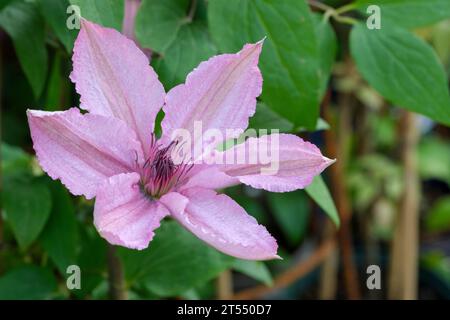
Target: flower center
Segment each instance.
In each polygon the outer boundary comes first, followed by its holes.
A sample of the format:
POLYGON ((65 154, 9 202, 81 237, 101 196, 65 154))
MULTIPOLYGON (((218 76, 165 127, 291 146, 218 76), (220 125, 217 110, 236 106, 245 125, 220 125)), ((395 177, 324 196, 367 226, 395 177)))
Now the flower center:
POLYGON ((173 189, 182 184, 186 181, 186 175, 191 169, 193 165, 184 163, 175 164, 172 159, 172 153, 177 145, 177 142, 171 142, 167 147, 162 147, 157 143, 154 135, 152 135, 149 156, 140 170, 141 176, 141 182, 140 180, 141 189, 146 195, 152 198, 159 198, 173 189))

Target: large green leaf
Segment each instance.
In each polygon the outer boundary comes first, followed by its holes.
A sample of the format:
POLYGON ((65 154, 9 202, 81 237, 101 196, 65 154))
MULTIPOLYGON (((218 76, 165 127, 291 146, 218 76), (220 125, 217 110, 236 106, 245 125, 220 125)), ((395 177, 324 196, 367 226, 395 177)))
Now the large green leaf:
POLYGON ((96 1, 88 0, 69 0, 71 4, 78 6, 80 9, 81 16, 84 18, 99 24, 105 27, 115 28, 117 30, 121 31, 122 27, 122 23, 124 15, 124 0, 94 0, 96 1))
POLYGON ((39 0, 40 9, 41 13, 47 22, 51 27, 68 52, 70 53, 72 50, 75 38, 79 30, 71 30, 67 27, 66 23, 68 18, 67 9, 70 4, 68 0, 39 0))
POLYGON ((351 52, 356 62, 358 69, 366 80, 382 95, 396 105, 425 115, 439 122, 450 125, 450 98, 446 75, 433 49, 427 44, 404 29, 391 27, 379 30, 368 30, 365 25, 357 24, 351 32, 351 52))
POLYGON ((88 226, 80 224, 78 228, 79 232, 79 243, 81 247, 77 259, 77 264, 80 268, 82 273, 81 285, 81 289, 72 291, 77 297, 82 298, 93 294, 93 290, 104 282, 107 276, 106 265, 107 258, 106 247, 106 241, 100 237, 97 231, 92 224, 88 226))
POLYGON ((269 286, 273 284, 273 280, 269 270, 264 262, 258 261, 252 261, 248 260, 236 259, 233 265, 233 269, 246 275, 265 284, 269 286))
POLYGON ((309 207, 307 199, 302 191, 297 191, 286 193, 268 193, 269 204, 273 212, 275 219, 283 231, 289 243, 294 246, 298 245, 303 238, 307 229, 309 218, 309 207))
POLYGON ((10 176, 25 174, 31 171, 31 161, 32 157, 21 149, 17 147, 2 143, 1 146, 1 152, 2 158, 1 165, 1 169, 3 177, 10 176))
POLYGON ((340 222, 338 213, 333 200, 327 187, 321 176, 316 176, 313 181, 305 190, 308 195, 317 203, 332 220, 338 227, 340 222))
POLYGON ((57 51, 54 56, 45 94, 45 111, 56 111, 61 110, 67 106, 63 105, 67 99, 65 99, 69 94, 69 87, 67 79, 63 78, 63 70, 62 66, 65 61, 62 58, 62 54, 57 51))
MULTIPOLYGON (((217 52, 209 37, 206 25, 203 21, 194 17, 187 17, 190 10, 191 1, 187 0, 144 0, 141 6, 136 19, 136 36, 142 46, 150 48, 160 54, 161 56, 153 60, 152 62, 163 84, 168 89, 184 81, 187 74, 202 61, 207 59, 217 52)), ((199 11, 200 1, 196 9, 199 11)))
POLYGON ((324 20, 322 15, 314 14, 313 16, 318 44, 319 61, 320 71, 320 97, 322 97, 325 93, 337 52, 337 40, 335 32, 330 24, 329 20, 324 20))
POLYGON ((42 230, 49 216, 51 208, 51 194, 46 184, 42 180, 34 179, 29 181, 21 181, 13 180, 9 182, 7 187, 3 190, 2 195, 3 207, 6 214, 7 220, 12 229, 21 249, 26 249, 38 236, 42 230))
POLYGON ((52 208, 50 217, 42 233, 41 239, 42 245, 61 273, 65 276, 67 267, 76 263, 77 231, 77 223, 75 215, 75 210, 70 196, 66 189, 57 181, 49 182, 52 195, 52 208))
POLYGON ((259 64, 264 77, 262 99, 269 107, 295 124, 311 129, 315 128, 319 112, 320 88, 320 72, 318 52, 318 46, 314 24, 309 8, 304 0, 288 0, 280 1, 258 0, 215 0, 208 3, 208 16, 210 29, 213 39, 222 52, 234 52, 240 50, 245 43, 255 42, 267 37, 265 41, 259 64))
POLYGON ((171 0, 143 0, 140 9, 136 18, 136 36, 142 46, 147 47, 158 52, 164 52, 175 40, 180 29, 188 23, 187 14, 190 4, 190 0, 181 0, 177 1, 171 0))
POLYGON ((198 65, 202 61, 206 60, 217 53, 216 49, 210 39, 207 30, 206 25, 200 22, 194 22, 180 29, 174 42, 162 53, 162 57, 155 59, 153 64, 159 76, 161 81, 167 89, 171 88, 178 84, 183 83, 188 73, 198 65))
POLYGON ((150 244, 148 249, 141 251, 121 249, 120 253, 122 257, 126 272, 127 281, 132 285, 143 285, 148 289, 161 296, 172 296, 180 294, 193 287, 198 286, 213 278, 229 267, 230 267, 234 259, 228 256, 222 254, 205 244, 173 221, 164 221, 159 229, 157 229, 155 237, 150 244))
POLYGON ((249 120, 249 128, 257 130, 267 129, 265 130, 277 129, 281 132, 288 132, 292 131, 293 127, 292 123, 278 114, 268 107, 263 103, 258 103, 256 109, 254 116, 249 120))
POLYGON ((450 1, 446 0, 361 0, 357 2, 357 7, 366 14, 368 5, 377 5, 380 7, 381 19, 381 24, 382 28, 386 25, 395 25, 407 28, 414 28, 429 25, 441 20, 450 18, 450 1))
POLYGON ((45 39, 44 22, 35 3, 14 1, 0 12, 0 25, 9 35, 12 38, 16 52, 22 68, 31 86, 36 99, 39 97, 44 87, 47 71, 47 53, 45 45, 45 39))
POLYGON ((56 288, 56 281, 51 272, 47 269, 35 266, 24 266, 11 270, 0 278, 0 300, 21 299, 28 299, 32 300, 37 299, 48 299, 56 288))

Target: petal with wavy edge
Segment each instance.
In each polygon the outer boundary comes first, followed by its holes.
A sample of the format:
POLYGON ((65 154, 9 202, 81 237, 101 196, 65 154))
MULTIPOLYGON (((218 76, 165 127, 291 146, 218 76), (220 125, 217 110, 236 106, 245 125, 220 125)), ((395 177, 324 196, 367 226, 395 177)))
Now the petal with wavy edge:
POLYGON ((251 260, 266 260, 279 258, 276 253, 278 247, 276 241, 263 226, 258 224, 258 222, 233 200, 224 194, 218 194, 211 190, 199 188, 192 188, 182 192, 182 194, 173 192, 170 197, 162 201, 169 209, 172 216, 186 228, 199 238, 218 250, 235 257, 251 260), (186 203, 185 209, 178 204, 186 203))
POLYGON ((168 92, 164 107, 165 117, 162 122, 163 137, 166 142, 175 138, 177 129, 186 129, 192 138, 191 145, 199 145, 201 136, 194 136, 194 123, 201 121, 201 131, 205 132, 209 129, 214 129, 222 135, 222 139, 218 138, 208 141, 204 136, 203 145, 215 144, 229 138, 237 137, 240 133, 227 137, 226 129, 234 129, 245 130, 248 125, 248 119, 254 114, 256 106, 256 97, 260 95, 262 87, 262 76, 257 65, 262 47, 262 41, 255 44, 248 44, 239 52, 235 54, 224 54, 213 57, 207 61, 203 62, 188 75, 185 83, 177 86, 168 92))
POLYGON ((104 181, 97 194, 94 212, 94 223, 101 236, 106 239, 109 243, 139 250, 147 248, 154 235, 154 230, 160 226, 160 222, 168 213, 165 207, 155 200, 151 200, 141 193, 138 183, 140 178, 137 173, 127 173, 114 176, 104 181))
POLYGON ((334 161, 324 157, 316 146, 294 135, 288 134, 273 134, 255 138, 249 138, 243 143, 227 150, 224 152, 217 152, 217 157, 219 157, 224 164, 220 166, 221 170, 229 176, 237 178, 241 182, 255 188, 268 190, 274 192, 286 192, 304 188, 311 183, 314 176, 318 175, 334 161))
POLYGON ((75 43, 73 58, 73 71, 70 78, 76 85, 76 89, 79 94, 82 108, 96 114, 115 117, 125 121, 136 133, 146 152, 154 126, 154 121, 164 101, 164 89, 157 76, 144 53, 139 49, 134 42, 113 29, 105 28, 83 19, 81 29, 75 43))
POLYGON ((134 133, 126 124, 119 120, 98 115, 88 114, 82 115, 76 107, 66 111, 48 112, 33 110, 28 110, 27 115, 34 147, 39 162, 44 171, 48 173, 53 179, 61 179, 62 183, 75 195, 84 195, 89 199, 94 197, 99 184, 106 178, 120 173, 134 171, 136 158, 142 158, 142 148, 134 133))

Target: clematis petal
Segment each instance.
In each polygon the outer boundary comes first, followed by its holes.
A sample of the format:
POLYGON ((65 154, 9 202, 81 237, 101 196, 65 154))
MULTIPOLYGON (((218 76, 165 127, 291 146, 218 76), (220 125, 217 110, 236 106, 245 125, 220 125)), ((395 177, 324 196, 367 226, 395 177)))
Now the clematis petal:
POLYGON ((278 247, 276 241, 269 233, 266 228, 261 225, 241 207, 237 203, 227 196, 222 194, 218 195, 215 191, 201 188, 192 188, 182 192, 182 194, 172 193, 170 201, 167 205, 171 211, 171 215, 187 229, 193 233, 199 238, 219 250, 229 255, 244 259, 253 260, 265 260, 279 258, 276 253, 278 247), (187 204, 183 212, 180 206, 172 208, 170 204, 183 202, 187 204))
MULTIPOLYGON (((235 54, 225 54, 216 56, 202 63, 187 76, 185 83, 177 86, 168 92, 164 107, 165 117, 162 122, 163 138, 167 141, 176 137, 176 129, 186 129, 195 140, 201 135, 194 136, 194 122, 201 121, 202 133, 209 129, 214 129, 222 135, 222 139, 218 138, 214 141, 202 141, 203 144, 208 143, 216 144, 226 139, 239 136, 239 132, 227 137, 225 129, 234 129, 245 130, 248 125, 248 119, 254 114, 256 105, 256 97, 260 95, 262 86, 262 77, 257 65, 262 46, 262 41, 255 44, 248 44, 239 52, 235 54)), ((191 141, 191 146, 198 145, 199 141, 191 141)))
POLYGON ((144 249, 148 246, 154 235, 154 230, 159 227, 161 221, 168 213, 164 206, 156 201, 146 198, 141 192, 138 184, 140 178, 137 173, 124 173, 109 178, 104 181, 98 191, 94 211, 94 223, 101 236, 106 239, 109 243, 122 246, 133 249, 144 249))
POLYGON ((102 116, 90 114, 82 115, 76 107, 62 112, 47 112, 28 109, 27 113, 31 134, 38 160, 42 168, 54 179, 61 179, 62 183, 75 195, 84 195, 89 199, 95 196, 99 183, 111 176, 124 172, 134 171, 136 157, 142 159, 142 149, 134 133, 126 124, 119 120, 102 116))
POLYGON ((156 74, 149 64, 147 57, 139 50, 134 42, 113 29, 105 28, 82 19, 82 27, 74 46, 73 63, 73 71, 70 76, 72 81, 76 84, 76 89, 79 94, 82 108, 96 114, 115 117, 123 120, 134 130, 145 149, 146 143, 149 143, 156 116, 163 104, 165 95, 163 87, 159 81, 156 74))
POLYGON ((214 165, 198 164, 192 168, 188 181, 184 185, 180 186, 180 190, 183 190, 195 187, 199 187, 209 189, 221 189, 229 187, 236 185, 240 183, 239 179, 235 177, 232 177, 220 170, 220 167, 214 165))
POLYGON ((315 176, 319 174, 334 161, 324 157, 316 146, 294 135, 286 134, 273 134, 255 138, 249 138, 246 142, 236 146, 224 152, 218 152, 217 156, 221 158, 223 163, 221 170, 229 176, 237 178, 243 183, 251 186, 255 188, 263 189, 274 192, 285 192, 303 188, 310 184, 315 176))

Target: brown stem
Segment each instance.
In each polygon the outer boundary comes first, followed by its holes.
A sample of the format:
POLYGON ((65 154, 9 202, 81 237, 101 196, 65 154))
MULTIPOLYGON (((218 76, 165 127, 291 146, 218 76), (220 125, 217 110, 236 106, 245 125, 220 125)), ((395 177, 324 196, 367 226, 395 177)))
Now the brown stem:
MULTIPOLYGON (((339 103, 339 138, 333 129, 325 131, 325 145, 327 152, 327 156, 337 158, 337 162, 330 168, 330 172, 332 191, 340 217, 341 223, 338 233, 345 288, 348 299, 360 299, 361 295, 359 285, 357 270, 353 260, 353 250, 351 230, 350 224, 352 211, 347 189, 345 177, 345 170, 347 161, 347 153, 344 149, 347 147, 351 131, 350 124, 350 111, 349 106, 353 103, 351 95, 347 93, 342 93, 339 103)), ((325 120, 331 124, 331 116, 329 108, 325 108, 324 112, 325 120)))
MULTIPOLYGON (((338 249, 334 248, 332 251, 324 261, 322 267, 320 275, 319 284, 319 291, 318 295, 319 299, 324 300, 328 300, 335 299, 337 291, 337 284, 339 266, 339 262, 338 249)), ((331 220, 328 220, 325 226, 324 231, 324 238, 328 240, 336 238, 336 228, 331 220)))
POLYGON ((407 111, 402 111, 402 115, 399 133, 402 143, 400 151, 404 170, 404 190, 399 204, 399 208, 391 251, 388 296, 391 299, 417 299, 418 269, 418 248, 419 208, 420 195, 419 192, 419 181, 417 169, 416 148, 418 142, 419 136, 417 128, 415 115, 407 111))
POLYGON ((225 270, 225 271, 221 273, 217 279, 217 299, 222 300, 226 300, 233 296, 233 283, 232 274, 231 270, 225 270))
POLYGON ((126 289, 122 264, 120 259, 117 255, 116 249, 113 245, 107 244, 107 258, 109 281, 109 290, 110 298, 114 300, 127 300, 127 293, 126 289))
POLYGON ((323 242, 315 252, 305 260, 303 260, 275 278, 273 286, 269 287, 262 285, 245 290, 239 292, 232 297, 232 299, 240 300, 259 299, 267 294, 286 287, 308 274, 323 262, 335 248, 335 244, 334 240, 328 240, 323 242))

